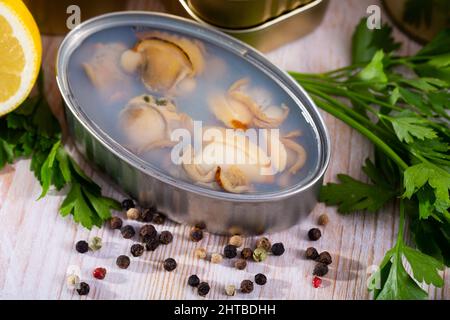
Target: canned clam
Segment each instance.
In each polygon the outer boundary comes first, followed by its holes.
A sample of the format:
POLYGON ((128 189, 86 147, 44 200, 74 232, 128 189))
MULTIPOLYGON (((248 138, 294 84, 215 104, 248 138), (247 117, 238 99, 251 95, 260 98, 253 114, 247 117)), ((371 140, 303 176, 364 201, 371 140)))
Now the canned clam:
POLYGON ((210 232, 252 234, 277 231, 292 226, 313 209, 330 155, 329 137, 318 110, 303 89, 291 78, 254 49, 222 33, 185 19, 164 14, 137 12, 121 12, 101 16, 84 22, 69 33, 59 48, 57 63, 57 83, 64 99, 69 130, 79 151, 106 173, 126 192, 144 206, 154 204, 174 221, 191 224, 204 222, 210 232))

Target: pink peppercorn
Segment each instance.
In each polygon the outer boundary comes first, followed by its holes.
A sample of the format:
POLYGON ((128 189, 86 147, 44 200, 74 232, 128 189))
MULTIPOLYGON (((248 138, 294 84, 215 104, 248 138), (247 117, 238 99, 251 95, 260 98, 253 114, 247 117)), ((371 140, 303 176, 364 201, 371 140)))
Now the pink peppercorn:
POLYGON ((313 278, 312 283, 314 288, 319 288, 321 286, 322 282, 321 278, 320 278, 316 276, 316 277, 313 278))

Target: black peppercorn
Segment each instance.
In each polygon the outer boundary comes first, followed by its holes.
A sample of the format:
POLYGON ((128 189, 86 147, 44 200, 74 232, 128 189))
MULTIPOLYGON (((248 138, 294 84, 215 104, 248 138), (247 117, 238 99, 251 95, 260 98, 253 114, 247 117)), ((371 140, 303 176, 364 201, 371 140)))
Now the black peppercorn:
POLYGON ((144 247, 140 244, 133 244, 130 249, 131 253, 134 257, 138 257, 142 255, 144 251, 144 247))
POLYGON ((135 236, 135 232, 134 228, 130 225, 127 225, 121 228, 121 233, 124 239, 129 239, 135 236))
POLYGON ((85 282, 81 282, 79 285, 79 288, 77 290, 78 294, 81 295, 86 295, 88 294, 90 290, 90 286, 86 283, 85 282))
POLYGON ((165 220, 165 216, 164 214, 160 212, 156 212, 153 217, 153 223, 158 224, 164 224, 165 220))
POLYGON ((205 230, 206 228, 206 223, 202 221, 198 222, 193 226, 196 228, 201 230, 205 230))
POLYGON ((173 236, 171 232, 169 231, 162 231, 160 235, 159 234, 159 239, 160 243, 166 245, 172 242, 173 238, 173 236))
POLYGON ((310 247, 306 249, 305 254, 306 258, 311 260, 315 260, 317 259, 319 255, 317 251, 314 247, 310 247))
POLYGON ((150 224, 146 224, 140 228, 139 234, 141 238, 142 241, 145 242, 156 237, 157 235, 157 231, 154 226, 150 224))
POLYGON ((263 274, 259 273, 255 275, 255 283, 259 285, 265 285, 267 281, 267 277, 263 274))
POLYGON ((326 264, 322 263, 318 262, 320 263, 317 263, 313 271, 313 275, 321 277, 327 274, 328 272, 328 266, 326 264))
POLYGON ((155 251, 158 247, 160 244, 159 238, 157 237, 149 239, 146 241, 145 242, 146 250, 149 251, 155 251))
POLYGON ((165 260, 163 265, 165 270, 170 272, 171 271, 175 270, 177 266, 175 259, 171 258, 169 258, 165 260))
POLYGON ((123 269, 127 269, 129 267, 130 263, 130 258, 128 256, 124 255, 119 255, 116 260, 116 264, 119 268, 123 269))
POLYGON ((127 211, 128 210, 135 207, 134 201, 131 199, 126 199, 122 201, 121 205, 123 210, 127 211))
POLYGON ((206 225, 205 222, 199 222, 195 224, 195 228, 202 229, 200 230, 204 230, 206 229, 206 225))
POLYGON ((237 255, 237 247, 233 245, 226 245, 224 248, 224 256, 227 258, 231 259, 236 257, 237 255))
POLYGON ((191 275, 188 279, 188 284, 189 286, 196 287, 200 284, 200 280, 198 276, 196 275, 191 275))
POLYGON ((271 252, 276 256, 282 256, 280 255, 284 254, 285 250, 283 243, 274 243, 271 248, 271 252))
POLYGON ((253 255, 253 250, 250 248, 244 248, 241 252, 241 257, 244 259, 251 259, 253 255))
POLYGON ((210 287, 208 283, 206 282, 201 282, 198 286, 198 293, 199 295, 204 297, 205 296, 209 293, 210 289, 210 287))
POLYGON ((310 240, 314 241, 318 240, 321 236, 321 231, 317 228, 313 228, 308 231, 308 236, 310 240))
POLYGON ((123 223, 121 218, 117 217, 112 217, 110 220, 110 225, 111 229, 119 229, 121 228, 123 223))
POLYGON ((154 211, 150 208, 148 208, 141 210, 140 215, 139 221, 140 220, 144 222, 152 222, 153 218, 154 211))
POLYGON ((240 288, 242 293, 251 293, 253 291, 254 287, 253 282, 249 280, 242 280, 240 288))
POLYGON ((203 239, 203 231, 200 229, 195 227, 191 229, 190 234, 190 239, 195 242, 198 242, 203 239))
POLYGON ((325 251, 323 252, 321 252, 316 260, 318 262, 324 263, 324 264, 328 265, 332 263, 332 258, 329 252, 325 251))
POLYGON ((88 242, 81 240, 76 243, 76 251, 80 253, 85 253, 89 250, 89 246, 88 242))

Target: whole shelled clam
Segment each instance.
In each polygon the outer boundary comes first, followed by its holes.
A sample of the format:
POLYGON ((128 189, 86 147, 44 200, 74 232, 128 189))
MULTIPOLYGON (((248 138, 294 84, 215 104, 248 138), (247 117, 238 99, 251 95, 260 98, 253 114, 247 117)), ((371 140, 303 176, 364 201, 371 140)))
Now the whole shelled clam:
POLYGON ((97 43, 89 47, 90 58, 82 64, 83 69, 93 85, 99 91, 101 96, 108 101, 116 101, 125 97, 127 92, 131 87, 130 80, 130 76, 125 73, 119 66, 122 54, 127 47, 121 43, 97 43))
POLYGON ((227 127, 238 129, 247 129, 251 127, 264 128, 275 128, 280 126, 288 116, 289 112, 289 108, 283 104, 282 107, 271 105, 269 98, 263 99, 267 92, 258 88, 249 88, 249 79, 243 78, 232 84, 226 94, 214 94, 209 99, 209 105, 211 110, 218 120, 222 121, 227 127))
POLYGON ((303 147, 292 140, 298 136, 300 132, 293 132, 280 138, 277 130, 269 130, 261 137, 265 143, 258 141, 242 132, 216 127, 211 127, 207 129, 208 134, 203 136, 202 149, 197 153, 191 145, 185 151, 187 156, 183 159, 183 168, 190 179, 195 182, 214 184, 229 192, 236 193, 249 192, 252 183, 270 183, 274 181, 275 175, 284 171, 291 162, 289 172, 293 174, 305 164, 306 153, 303 147))
POLYGON ((150 95, 141 95, 131 99, 120 113, 120 121, 121 127, 127 138, 132 149, 139 153, 153 149, 174 146, 177 142, 171 141, 170 137, 173 130, 183 128, 192 131, 192 121, 190 117, 183 113, 178 113, 176 107, 171 101, 164 99, 156 99, 150 95))
POLYGON ((181 37, 175 35, 157 31, 138 33, 137 36, 140 39, 133 49, 127 50, 121 55, 121 65, 124 70, 129 73, 139 72, 143 83, 150 91, 166 93, 167 94, 177 94, 176 89, 182 89, 192 90, 195 86, 195 76, 203 72, 204 66, 204 50, 200 42, 181 37))

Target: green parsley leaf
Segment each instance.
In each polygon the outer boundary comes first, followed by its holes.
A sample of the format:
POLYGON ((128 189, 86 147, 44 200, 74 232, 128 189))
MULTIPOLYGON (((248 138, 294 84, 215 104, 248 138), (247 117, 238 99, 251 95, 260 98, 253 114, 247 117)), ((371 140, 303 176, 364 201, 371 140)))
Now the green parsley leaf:
POLYGON ((358 78, 367 82, 368 83, 375 83, 374 88, 378 88, 382 87, 386 82, 387 84, 388 79, 384 71, 383 61, 384 55, 383 51, 379 50, 375 54, 369 64, 368 64, 357 74, 358 78))
POLYGON ((421 163, 411 166, 404 171, 404 179, 405 191, 403 196, 409 198, 416 192, 426 184, 433 188, 435 197, 435 201, 433 204, 434 208, 439 212, 445 212, 450 206, 449 190, 450 188, 450 174, 444 170, 429 162, 425 163, 421 163))
POLYGON ((406 258, 411 266, 415 279, 420 282, 424 282, 428 284, 432 284, 437 287, 443 287, 444 282, 441 276, 439 275, 438 270, 444 270, 444 265, 439 261, 430 256, 427 255, 407 246, 402 246, 402 253, 406 258))
POLYGON ((396 43, 391 34, 393 29, 388 25, 384 23, 380 29, 370 30, 367 26, 367 19, 362 19, 356 28, 352 38, 352 63, 365 63, 369 62, 377 51, 381 49, 387 54, 396 50, 400 47, 400 43, 396 43))
POLYGON ((450 252, 448 244, 450 240, 450 225, 429 219, 425 220, 424 219, 414 218, 411 224, 411 229, 414 236, 414 241, 421 252, 433 257, 445 264, 448 268, 450 265, 450 252))
POLYGON ((384 117, 390 121, 397 136, 400 141, 404 141, 407 143, 412 143, 416 139, 424 140, 437 138, 437 134, 432 128, 428 127, 426 119, 419 118, 409 112, 404 112, 399 114, 395 117, 390 117, 386 116, 384 117))
POLYGON ((425 56, 423 57, 429 56, 445 54, 449 52, 450 44, 450 29, 448 28, 439 33, 425 46, 415 55, 419 57, 421 56, 425 56))
POLYGON ((62 141, 57 141, 52 148, 47 158, 43 164, 41 168, 42 189, 41 195, 40 195, 39 199, 43 198, 47 193, 53 180, 54 176, 53 168, 55 161, 56 155, 60 146, 61 142, 62 141))
POLYGON ((391 254, 390 259, 390 265, 387 265, 389 272, 386 280, 381 289, 376 296, 375 299, 380 300, 419 300, 427 298, 427 292, 422 289, 406 271, 403 265, 401 255, 400 249, 387 254, 391 254))
POLYGON ((10 144, 4 140, 0 138, 0 168, 2 168, 4 167, 6 163, 12 163, 14 156, 13 152, 14 146, 10 144))
MULTIPOLYGON (((337 205, 339 213, 349 213, 361 210, 367 210, 371 212, 375 212, 381 208, 397 194, 396 191, 391 188, 383 182, 380 184, 369 184, 354 179, 348 175, 340 174, 337 176, 340 183, 329 183, 321 187, 319 200, 326 203, 328 205, 337 205)), ((375 168, 369 160, 366 164, 365 172, 377 181, 381 181, 378 175, 375 179, 375 168)))

